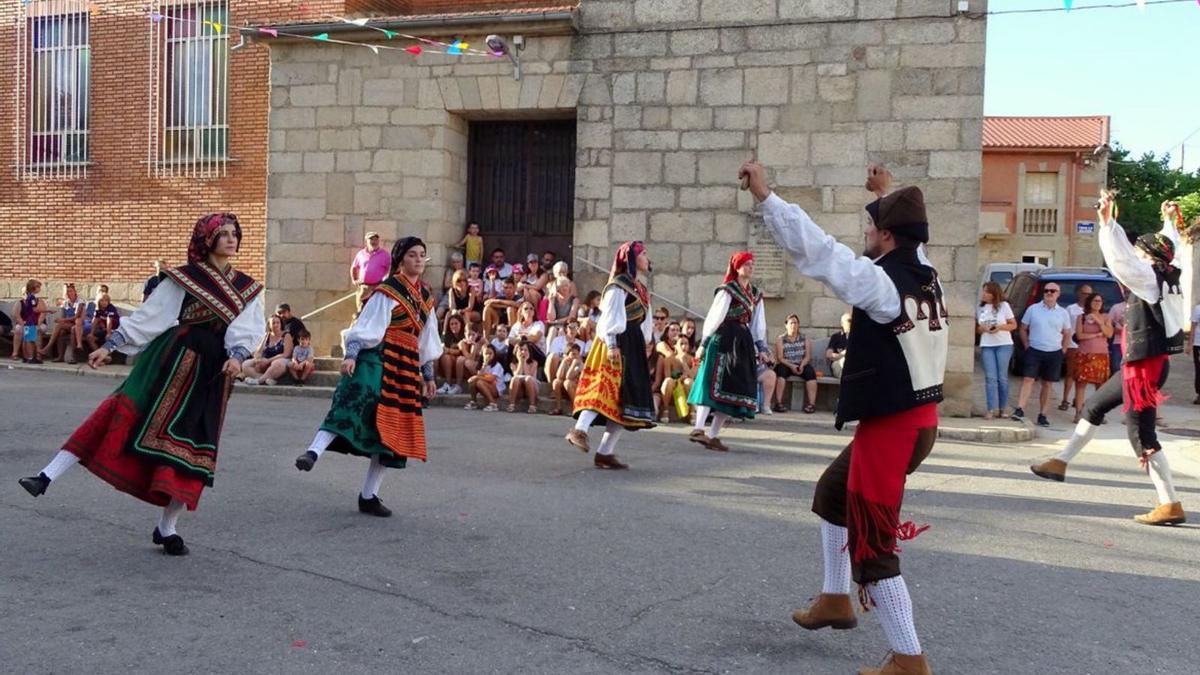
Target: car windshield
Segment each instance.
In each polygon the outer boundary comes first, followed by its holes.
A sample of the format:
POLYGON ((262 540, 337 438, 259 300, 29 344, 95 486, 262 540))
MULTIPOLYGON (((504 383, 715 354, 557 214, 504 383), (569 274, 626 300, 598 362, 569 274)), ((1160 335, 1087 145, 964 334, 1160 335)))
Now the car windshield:
POLYGON ((1111 279, 1092 280, 1082 279, 1041 279, 1042 287, 1047 283, 1052 282, 1060 286, 1062 290, 1059 303, 1065 307, 1075 303, 1077 289, 1084 285, 1090 286, 1094 292, 1100 293, 1104 300, 1104 311, 1108 312, 1114 304, 1124 301, 1116 281, 1111 279))
POLYGON ((990 276, 989 281, 996 282, 1003 288, 1007 286, 1010 283, 1014 276, 1013 272, 1009 271, 995 271, 990 276))

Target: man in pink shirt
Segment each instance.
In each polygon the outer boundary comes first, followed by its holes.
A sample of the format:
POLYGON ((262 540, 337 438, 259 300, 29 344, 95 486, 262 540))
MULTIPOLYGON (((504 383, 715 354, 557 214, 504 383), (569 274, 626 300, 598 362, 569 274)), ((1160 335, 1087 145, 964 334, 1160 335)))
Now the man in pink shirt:
POLYGON ((380 246, 380 235, 376 232, 367 232, 365 236, 366 245, 356 254, 351 267, 351 282, 359 287, 359 291, 357 299, 357 312, 361 312, 363 307, 373 290, 385 279, 389 272, 391 261, 390 254, 380 246))

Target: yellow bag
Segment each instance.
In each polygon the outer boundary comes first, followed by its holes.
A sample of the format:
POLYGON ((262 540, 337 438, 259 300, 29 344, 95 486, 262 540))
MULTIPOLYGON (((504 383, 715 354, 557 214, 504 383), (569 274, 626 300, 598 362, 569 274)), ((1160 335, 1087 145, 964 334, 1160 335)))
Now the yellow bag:
POLYGON ((689 409, 684 386, 678 383, 674 389, 673 396, 675 409, 679 418, 684 419, 688 418, 689 409))

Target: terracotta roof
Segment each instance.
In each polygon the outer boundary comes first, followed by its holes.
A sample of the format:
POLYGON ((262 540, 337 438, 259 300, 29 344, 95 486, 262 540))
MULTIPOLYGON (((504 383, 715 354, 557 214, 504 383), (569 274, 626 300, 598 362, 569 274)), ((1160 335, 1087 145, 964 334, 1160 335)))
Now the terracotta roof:
POLYGON ((1078 117, 984 117, 982 144, 984 148, 1085 148, 1090 149, 1109 142, 1110 126, 1110 116, 1082 116, 1078 117))

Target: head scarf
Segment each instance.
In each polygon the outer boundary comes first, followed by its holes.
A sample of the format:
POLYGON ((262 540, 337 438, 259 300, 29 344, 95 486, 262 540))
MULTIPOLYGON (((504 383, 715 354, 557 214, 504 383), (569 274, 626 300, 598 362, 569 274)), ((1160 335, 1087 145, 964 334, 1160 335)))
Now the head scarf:
POLYGON ((738 278, 738 270, 748 262, 754 261, 754 257, 752 253, 748 251, 740 251, 731 256, 724 280, 726 284, 738 278))
POLYGON ((1171 239, 1160 233, 1148 233, 1138 237, 1135 243, 1136 248, 1147 254, 1153 259, 1155 266, 1165 267, 1172 264, 1175 254, 1175 246, 1171 239))
POLYGON ((396 241, 391 250, 391 266, 393 273, 398 270, 405 255, 409 250, 417 246, 426 248, 424 243, 419 237, 409 236, 396 241))
POLYGON ((610 273, 610 280, 615 278, 621 274, 626 274, 632 279, 636 279, 637 275, 637 257, 646 250, 642 241, 627 241, 619 247, 615 255, 613 264, 610 273))
POLYGON ((896 234, 904 235, 921 243, 929 243, 929 228, 923 194, 919 188, 911 186, 895 191, 869 204, 865 208, 871 216, 877 229, 890 231, 896 234))
POLYGON ((242 231, 236 215, 231 213, 212 213, 203 216, 196 222, 188 249, 188 262, 194 264, 206 261, 217 239, 220 228, 229 223, 233 223, 239 251, 242 238, 242 231))

